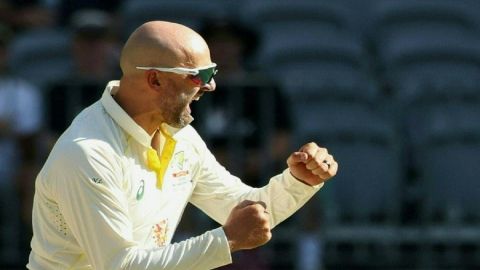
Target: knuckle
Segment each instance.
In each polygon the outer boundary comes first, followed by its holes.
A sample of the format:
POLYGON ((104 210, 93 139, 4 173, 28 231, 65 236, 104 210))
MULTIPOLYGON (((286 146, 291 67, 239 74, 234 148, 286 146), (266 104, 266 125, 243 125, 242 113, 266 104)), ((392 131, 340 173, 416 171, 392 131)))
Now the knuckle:
POLYGON ((318 163, 314 161, 311 161, 306 164, 306 168, 310 170, 315 168, 318 167, 318 163))
POLYGON ((265 238, 265 242, 267 242, 271 240, 272 236, 271 232, 270 231, 266 233, 265 238))
POLYGON ((262 213, 264 211, 264 207, 263 206, 259 204, 255 204, 254 207, 255 212, 258 213, 262 213))
POLYGON ((251 205, 245 208, 245 210, 246 214, 251 216, 256 214, 257 212, 256 206, 255 208, 253 205, 251 205))
POLYGON ((248 214, 252 217, 256 219, 262 220, 262 216, 263 210, 261 210, 257 207, 251 207, 248 214))
POLYGON ((316 155, 315 158, 315 162, 319 164, 323 162, 324 159, 323 155, 316 155))
POLYGON ((310 151, 319 147, 317 145, 315 142, 310 142, 306 144, 301 148, 305 151, 310 151))

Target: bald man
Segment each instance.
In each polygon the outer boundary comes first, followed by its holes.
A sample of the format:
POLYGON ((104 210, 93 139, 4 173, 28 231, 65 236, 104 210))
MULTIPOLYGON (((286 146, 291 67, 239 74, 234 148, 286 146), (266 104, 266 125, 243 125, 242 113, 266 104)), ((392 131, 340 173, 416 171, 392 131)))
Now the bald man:
POLYGON ((288 168, 272 178, 264 188, 251 188, 232 175, 216 161, 201 138, 190 124, 193 120, 189 104, 198 99, 205 93, 215 90, 214 76, 217 71, 216 66, 211 60, 208 47, 202 37, 187 27, 174 23, 155 21, 140 26, 130 37, 123 48, 120 63, 123 74, 121 80, 109 82, 100 100, 81 112, 57 142, 37 178, 34 204, 32 249, 27 267, 33 270, 74 269, 210 269, 231 263, 231 253, 238 250, 255 248, 269 241, 272 228, 295 212, 320 189, 324 182, 336 174, 338 166, 327 150, 311 143, 305 145, 287 159, 288 168), (185 206, 189 201, 222 225, 218 228, 179 243, 170 243, 185 206))

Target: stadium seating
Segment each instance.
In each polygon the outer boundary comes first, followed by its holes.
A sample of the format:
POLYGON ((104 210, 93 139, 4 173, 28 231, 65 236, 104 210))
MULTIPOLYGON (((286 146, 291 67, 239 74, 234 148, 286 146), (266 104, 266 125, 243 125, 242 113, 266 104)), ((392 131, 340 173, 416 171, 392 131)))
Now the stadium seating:
POLYGON ((409 135, 415 148, 416 153, 419 157, 417 164, 419 170, 424 181, 425 215, 425 219, 429 222, 437 221, 443 223, 457 223, 480 222, 479 205, 480 207, 480 187, 477 182, 478 168, 477 163, 480 157, 480 124, 478 120, 480 116, 480 107, 478 102, 468 103, 452 102, 450 103, 427 105, 418 108, 412 113, 409 127, 411 131, 409 135), (449 165, 454 160, 454 164, 449 165))
POLYGON ((425 246, 427 257, 426 262, 435 262, 440 267, 473 264, 479 265, 478 254, 480 248, 480 231, 478 227, 480 223, 480 186, 478 182, 480 155, 480 107, 478 102, 451 102, 442 104, 432 104, 417 108, 411 118, 410 135, 414 147, 416 167, 421 178, 422 217, 426 238, 425 246), (467 254, 476 252, 477 255, 469 259, 467 254))
POLYGON ((70 46, 69 35, 66 31, 55 29, 36 29, 21 34, 15 38, 11 46, 11 52, 9 62, 11 69, 15 74, 28 80, 40 86, 42 86, 54 80, 58 80, 64 78, 67 74, 71 63, 70 58, 70 46))
POLYGON ((156 20, 164 20, 177 22, 188 26, 194 29, 198 29, 203 21, 208 18, 224 16, 225 12, 223 5, 219 5, 214 1, 176 0, 178 1, 160 0, 127 0, 120 9, 122 30, 121 36, 126 39, 136 28, 147 21, 156 20))
POLYGON ((355 99, 373 99, 378 93, 367 71, 366 55, 361 42, 345 32, 340 32, 327 28, 307 26, 302 23, 293 23, 283 26, 279 23, 269 27, 262 37, 261 45, 257 56, 258 66, 267 73, 281 85, 286 94, 293 98, 297 94, 319 97, 327 95, 355 99))
POLYGON ((371 7, 370 13, 371 19, 369 20, 371 37, 380 42, 387 40, 399 30, 406 29, 419 29, 424 27, 441 29, 467 31, 478 31, 479 24, 475 10, 472 6, 473 1, 431 0, 418 1, 414 0, 404 0, 400 1, 392 0, 381 0, 374 3, 371 7))
POLYGON ((394 89, 395 97, 404 102, 410 102, 420 98, 434 98, 438 95, 449 97, 464 95, 474 96, 479 95, 477 90, 480 85, 476 79, 480 74, 480 40, 477 36, 455 31, 451 32, 445 30, 431 29, 427 32, 415 30, 405 31, 397 34, 391 43, 385 44, 379 49, 379 55, 385 70, 386 78, 394 89), (452 93, 452 89, 457 90, 452 93))
POLYGON ((409 103, 419 98, 434 98, 438 95, 444 96, 465 95, 475 95, 478 84, 474 78, 480 74, 479 26, 477 17, 466 1, 410 1, 390 1, 380 1, 372 7, 372 21, 369 28, 369 35, 371 44, 377 58, 376 62, 378 73, 385 84, 392 88, 394 97, 404 103, 409 103), (448 92, 455 88, 457 92, 448 92))
POLYGON ((304 0, 296 1, 294 5, 287 1, 264 0, 262 1, 246 1, 239 13, 240 18, 254 27, 262 29, 278 23, 289 23, 302 22, 311 25, 319 26, 324 25, 339 30, 351 30, 355 28, 355 13, 345 4, 340 1, 322 1, 304 0))
MULTIPOLYGON (((398 229, 402 196, 401 186, 404 175, 403 175, 401 154, 394 125, 370 108, 360 104, 332 102, 312 102, 308 104, 304 103, 297 108, 302 110, 297 118, 297 140, 302 141, 315 141, 329 149, 339 163, 339 171, 333 182, 328 182, 320 196, 325 198, 315 208, 322 209, 323 214, 322 223, 323 240, 328 246, 326 259, 329 264, 335 264, 342 260, 345 265, 350 264, 372 265, 371 256, 378 256, 379 253, 366 253, 365 247, 373 244, 377 247, 383 245, 394 245, 399 241, 398 229), (342 252, 341 246, 346 243, 352 247, 352 254, 348 255, 342 252)), ((378 260, 376 266, 380 264, 393 259, 394 254, 389 250, 376 250, 384 255, 385 262, 378 260), (385 251, 389 254, 381 253, 385 251)))

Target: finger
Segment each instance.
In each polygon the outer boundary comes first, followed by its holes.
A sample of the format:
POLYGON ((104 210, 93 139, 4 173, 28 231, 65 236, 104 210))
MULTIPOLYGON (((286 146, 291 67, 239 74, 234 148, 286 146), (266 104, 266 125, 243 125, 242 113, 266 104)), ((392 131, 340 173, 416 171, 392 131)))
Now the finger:
POLYGON ((331 164, 335 162, 335 160, 334 160, 332 155, 328 154, 325 158, 325 159, 329 165, 330 164, 331 164))
POLYGON ((250 205, 256 204, 256 202, 249 200, 245 200, 241 202, 234 208, 239 209, 244 208, 250 205))
POLYGON ((321 166, 324 170, 324 172, 328 172, 331 167, 331 165, 335 162, 332 155, 327 155, 323 161, 322 160, 321 166))
POLYGON ((299 163, 303 163, 307 161, 308 157, 308 156, 306 153, 302 152, 295 152, 291 154, 287 160, 287 163, 289 166, 298 164, 299 163))
POLYGON ((334 176, 336 173, 338 169, 338 164, 337 162, 333 162, 328 170, 323 170, 325 169, 319 168, 317 169, 312 171, 312 174, 319 176, 322 180, 326 180, 334 176))
POLYGON ((253 204, 248 205, 248 209, 249 207, 253 212, 258 213, 263 213, 266 209, 266 204, 262 201, 255 201, 257 202, 253 202, 253 204))
POLYGON ((310 142, 306 144, 301 147, 299 151, 304 151, 311 148, 315 149, 320 147, 314 142, 310 142))
POLYGON ((261 205, 264 209, 262 210, 266 210, 267 208, 267 206, 265 202, 261 201, 258 201, 254 203, 257 204, 261 205))
POLYGON ((324 179, 325 175, 328 175, 328 170, 323 169, 325 168, 320 167, 319 168, 312 170, 312 174, 313 174, 320 177, 320 178, 324 179))
POLYGON ((303 146, 300 150, 300 152, 302 152, 307 153, 308 157, 308 159, 314 158, 316 154, 319 149, 318 145, 315 143, 311 142, 303 146))
POLYGON ((250 212, 253 216, 258 218, 259 222, 263 224, 263 223, 267 222, 268 224, 268 218, 267 214, 269 214, 267 210, 266 212, 266 206, 265 202, 261 201, 258 201, 253 204, 248 206, 250 212))
POLYGON ((324 173, 328 172, 329 168, 330 168, 330 164, 324 161, 324 162, 321 163, 320 166, 322 169, 324 173))
MULTIPOLYGON (((312 159, 306 164, 306 168, 310 170, 312 170, 322 166, 323 162, 327 157, 328 153, 326 149, 324 148, 319 148, 316 154, 313 159, 312 159)), ((328 168, 325 169, 328 170, 328 168)), ((326 165, 325 163, 324 165, 326 165)))
POLYGON ((332 162, 334 163, 332 163, 328 172, 330 176, 333 176, 337 174, 338 168, 338 163, 334 161, 332 162))

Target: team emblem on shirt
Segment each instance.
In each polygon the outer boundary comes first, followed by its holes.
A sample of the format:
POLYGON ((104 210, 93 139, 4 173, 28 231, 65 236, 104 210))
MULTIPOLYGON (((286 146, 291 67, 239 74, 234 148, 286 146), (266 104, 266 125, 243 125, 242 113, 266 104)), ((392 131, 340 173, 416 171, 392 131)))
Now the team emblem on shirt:
POLYGON ((183 170, 184 165, 185 161, 185 156, 184 151, 180 151, 180 152, 175 153, 173 160, 173 163, 176 169, 183 170))
POLYGON ((175 171, 172 174, 173 177, 176 178, 182 177, 188 175, 189 173, 190 172, 184 168, 188 166, 185 166, 186 161, 185 156, 184 150, 179 152, 175 153, 172 164, 175 171))
POLYGON ((165 219, 156 224, 152 226, 153 232, 153 240, 154 238, 156 244, 160 247, 165 245, 167 240, 168 223, 168 219, 165 219))

